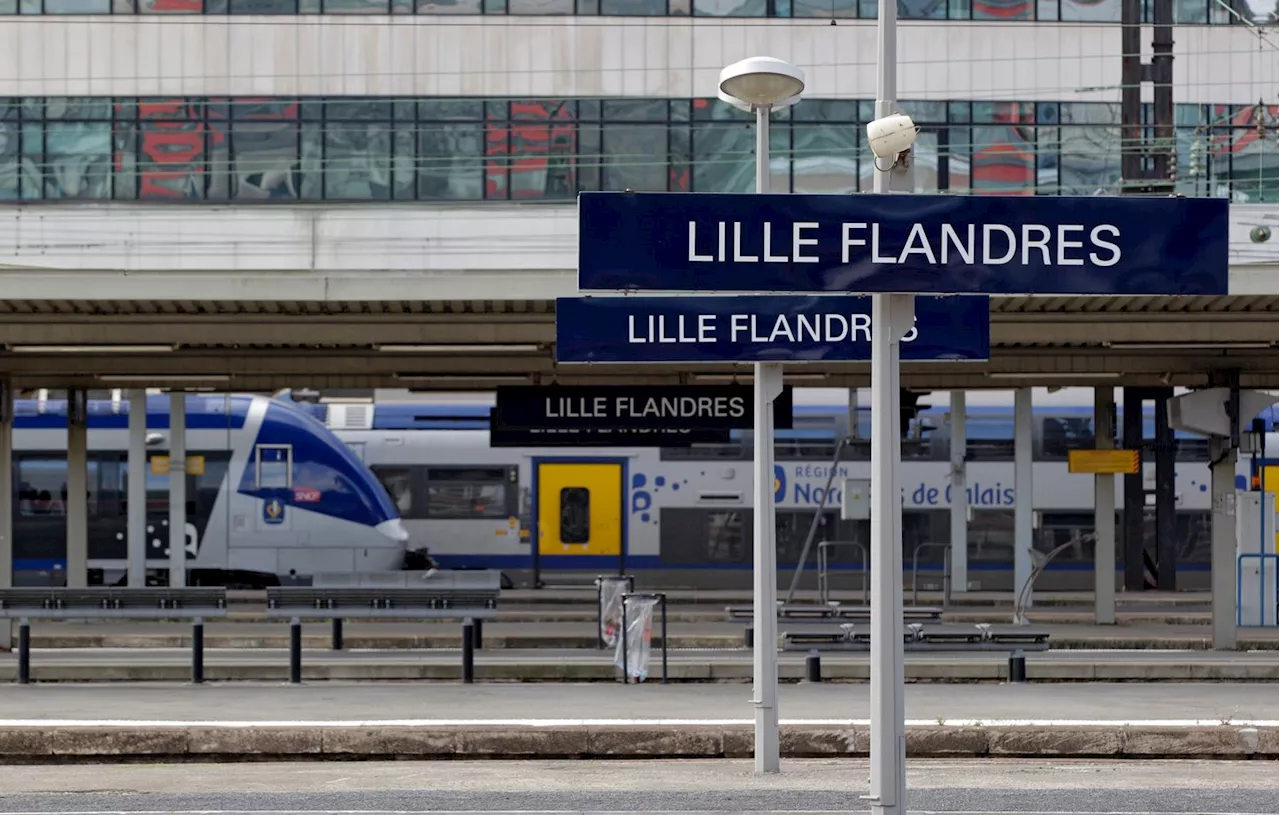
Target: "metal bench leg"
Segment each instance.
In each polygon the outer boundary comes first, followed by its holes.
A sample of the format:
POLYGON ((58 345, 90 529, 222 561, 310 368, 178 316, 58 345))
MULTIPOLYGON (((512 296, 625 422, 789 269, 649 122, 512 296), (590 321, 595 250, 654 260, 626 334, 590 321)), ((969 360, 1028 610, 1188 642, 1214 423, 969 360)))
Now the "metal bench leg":
POLYGON ((483 646, 483 619, 477 618, 472 620, 474 635, 474 648, 477 650, 482 650, 483 646))
POLYGON ((474 683, 474 656, 475 642, 477 638, 474 623, 471 618, 466 618, 463 623, 462 642, 462 681, 465 685, 474 683))
POLYGON ((338 651, 343 650, 344 645, 343 632, 343 618, 334 618, 332 621, 332 640, 331 644, 332 650, 338 651))
POLYGON ((22 618, 19 625, 18 642, 18 669, 17 680, 19 684, 28 684, 30 680, 30 625, 28 619, 22 618))
POLYGON ((193 622, 192 637, 192 684, 201 684, 204 680, 204 624, 202 618, 196 617, 193 622))
POLYGON ((289 678, 290 684, 301 684, 301 664, 302 632, 300 619, 295 617, 291 619, 290 628, 289 678))
POLYGON ((818 683, 822 682, 821 675, 820 652, 816 649, 811 649, 808 653, 806 659, 806 680, 811 683, 818 683))
POLYGON ((1026 683, 1026 659, 1022 649, 1016 649, 1010 655, 1008 660, 1009 680, 1012 683, 1026 683))

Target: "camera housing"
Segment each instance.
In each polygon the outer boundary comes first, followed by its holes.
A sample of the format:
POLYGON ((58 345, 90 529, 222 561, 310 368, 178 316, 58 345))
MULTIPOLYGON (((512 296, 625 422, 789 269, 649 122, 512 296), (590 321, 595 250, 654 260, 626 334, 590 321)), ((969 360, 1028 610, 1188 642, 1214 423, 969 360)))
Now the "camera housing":
POLYGON ((867 127, 868 144, 876 157, 884 159, 894 159, 911 148, 916 140, 919 129, 910 117, 904 114, 894 114, 868 122, 867 127))

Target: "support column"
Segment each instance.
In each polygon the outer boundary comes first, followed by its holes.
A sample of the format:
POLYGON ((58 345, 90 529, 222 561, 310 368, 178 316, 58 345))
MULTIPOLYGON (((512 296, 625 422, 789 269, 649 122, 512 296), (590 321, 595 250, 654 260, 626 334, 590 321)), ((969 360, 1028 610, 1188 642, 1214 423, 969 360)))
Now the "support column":
POLYGON ((778 695, 777 636, 778 615, 777 596, 776 529, 774 491, 774 401, 781 392, 783 384, 783 370, 781 364, 755 363, 754 368, 754 485, 753 508, 754 584, 753 620, 754 624, 753 673, 755 680, 755 772, 760 773, 780 772, 780 747, 778 695))
POLYGON ((148 464, 146 450, 146 426, 147 422, 146 391, 142 389, 132 389, 128 391, 129 414, 128 426, 127 481, 127 541, 128 587, 145 587, 147 534, 146 529, 146 489, 148 473, 148 464))
POLYGON ((185 585, 186 510, 186 487, 185 402, 185 393, 180 391, 170 392, 169 492, 169 587, 181 587, 185 585))
MULTIPOLYGON (((1116 585, 1115 552, 1116 537, 1115 508, 1115 476, 1111 474, 1096 474, 1094 487, 1095 519, 1095 623, 1110 625, 1115 624, 1116 603, 1115 592, 1116 585)), ((1114 388, 1108 386, 1095 388, 1094 424, 1096 450, 1114 450, 1115 422, 1114 388)))
MULTIPOLYGON (((12 445, 13 393, 9 380, 0 380, 0 589, 13 587, 13 546, 12 523, 14 485, 13 478, 12 445)), ((11 650, 13 646, 13 620, 6 619, 0 623, 0 650, 11 650)))
POLYGON ((82 588, 87 585, 88 569, 88 495, 87 472, 88 463, 87 448, 87 392, 83 390, 67 390, 67 462, 64 504, 66 515, 66 584, 68 588, 82 588))
POLYGON ((1154 556, 1156 563, 1156 589, 1163 591, 1176 591, 1177 584, 1176 494, 1175 479, 1175 457, 1176 447, 1174 432, 1169 423, 1168 402, 1173 396, 1173 388, 1166 388, 1154 393, 1155 423, 1155 516, 1156 535, 1154 556))
POLYGON ((1237 644, 1237 547, 1235 471, 1236 457, 1235 450, 1227 438, 1212 438, 1210 442, 1212 514, 1211 545, 1211 570, 1213 646, 1217 650, 1234 650, 1237 644))
POLYGON ((1123 388, 1123 448, 1140 450, 1140 462, 1139 473, 1123 476, 1123 556, 1124 578, 1123 585, 1125 591, 1143 591, 1145 587, 1145 496, 1143 469, 1148 458, 1146 454, 1142 421, 1143 401, 1141 391, 1133 388, 1123 388))
POLYGON ((950 527, 951 589, 953 594, 967 592, 967 541, 968 519, 966 454, 967 448, 966 421, 966 393, 962 390, 953 390, 950 394, 950 527))
MULTIPOLYGON (((1014 593, 1015 601, 1029 579, 1032 571, 1032 549, 1034 545, 1032 454, 1032 388, 1024 388, 1015 390, 1014 428, 1015 450, 1014 454, 1015 476, 1014 561, 1014 593)), ((1032 608, 1031 593, 1027 593, 1026 609, 1032 608)))

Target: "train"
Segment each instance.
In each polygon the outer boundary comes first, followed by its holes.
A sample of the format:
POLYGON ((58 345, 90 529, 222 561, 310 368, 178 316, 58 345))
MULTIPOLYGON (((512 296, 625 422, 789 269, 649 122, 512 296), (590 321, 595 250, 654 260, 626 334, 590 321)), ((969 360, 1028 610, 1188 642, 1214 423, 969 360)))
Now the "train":
MULTIPOLYGON (((378 572, 404 568, 410 536, 386 490, 350 447, 330 432, 308 407, 287 399, 256 395, 189 394, 185 397, 187 466, 186 557, 189 584, 258 588, 321 572, 378 572)), ((15 400, 13 424, 13 500, 14 579, 15 585, 63 585, 66 581, 66 400, 15 400)), ((112 399, 87 403, 89 584, 118 584, 127 577, 128 400, 112 399)), ((169 478, 166 459, 169 437, 169 396, 154 395, 147 397, 147 459, 146 566, 149 585, 167 584, 169 541, 169 478)))
MULTIPOLYGON (((441 568, 502 570, 517 585, 587 584, 597 575, 624 572, 663 587, 743 589, 750 585, 752 460, 750 433, 733 433, 730 443, 679 447, 490 447, 488 428, 492 398, 470 400, 408 400, 312 406, 336 435, 354 449, 388 491, 415 546, 424 545, 441 568)), ((774 488, 780 580, 794 573, 816 518, 816 541, 844 541, 869 546, 869 523, 839 518, 844 480, 870 477, 870 411, 850 412, 845 405, 807 403, 796 390, 793 429, 777 431, 774 488), (838 439, 852 437, 836 457, 838 439)), ((1033 409, 1033 500, 1036 550, 1045 552, 1075 540, 1049 564, 1038 586, 1064 590, 1093 588, 1093 477, 1067 473, 1067 450, 1092 446, 1092 404, 1066 403, 1033 409)), ((978 405, 966 410, 969 589, 1012 589, 1014 480, 1012 407, 978 405)), ((910 423, 903 442, 904 563, 922 570, 938 570, 950 535, 950 442, 946 407, 925 407, 910 423)), ((1176 518, 1178 586, 1189 589, 1207 587, 1210 546, 1210 501, 1207 439, 1176 433, 1176 518)), ((834 549, 832 587, 860 582, 858 546, 834 549)), ((1237 488, 1245 489, 1257 463, 1243 455, 1237 466, 1237 488)), ((1274 460, 1276 417, 1274 407, 1264 414, 1274 460)), ((1145 438, 1154 436, 1154 415, 1149 407, 1144 416, 1145 438)), ((1154 488, 1154 466, 1144 465, 1144 487, 1154 488)), ((1122 480, 1117 478, 1117 507, 1123 507, 1122 480)), ((1148 535, 1154 535, 1154 516, 1149 512, 1148 535)), ((804 568, 814 565, 812 547, 804 568)))

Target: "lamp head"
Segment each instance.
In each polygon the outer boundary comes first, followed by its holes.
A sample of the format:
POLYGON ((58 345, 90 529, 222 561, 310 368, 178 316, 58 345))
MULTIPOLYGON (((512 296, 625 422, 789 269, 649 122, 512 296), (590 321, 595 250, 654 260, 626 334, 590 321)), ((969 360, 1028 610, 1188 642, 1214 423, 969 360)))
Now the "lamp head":
POLYGON ((748 110, 763 106, 773 109, 783 108, 796 103, 805 87, 804 73, 798 68, 784 61, 770 57, 751 57, 726 66, 720 73, 719 98, 741 109, 748 110))

